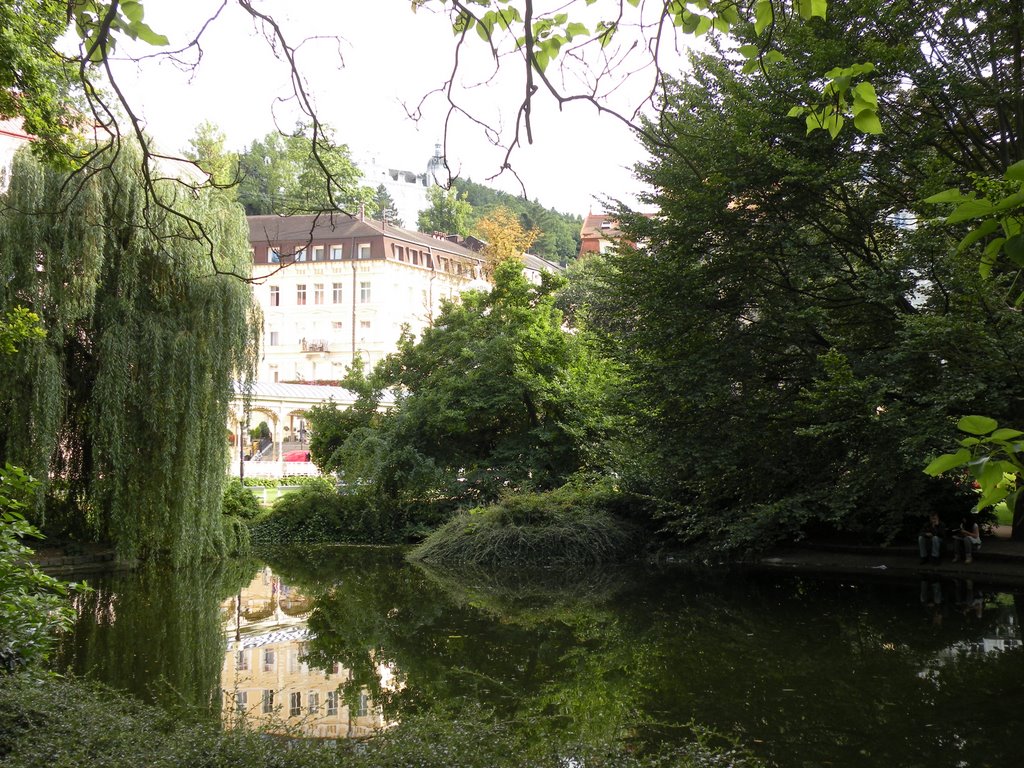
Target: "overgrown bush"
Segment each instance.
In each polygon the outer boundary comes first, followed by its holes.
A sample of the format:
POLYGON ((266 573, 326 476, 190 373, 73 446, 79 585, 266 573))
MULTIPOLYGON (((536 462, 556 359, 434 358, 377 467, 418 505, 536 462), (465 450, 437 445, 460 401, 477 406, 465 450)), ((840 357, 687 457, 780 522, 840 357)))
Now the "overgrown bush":
POLYGON ((584 566, 625 560, 635 555, 642 539, 638 526, 626 518, 636 513, 630 498, 623 495, 608 480, 591 483, 576 481, 549 492, 512 494, 493 505, 460 513, 425 539, 411 554, 412 558, 447 566, 490 567, 561 567, 584 566))
POLYGON ((45 574, 30 560, 31 550, 21 541, 26 537, 40 537, 38 531, 25 520, 20 511, 26 506, 25 500, 34 492, 37 483, 21 469, 7 463, 0 471, 0 670, 12 671, 18 665, 33 665, 45 661, 52 651, 57 633, 70 627, 74 615, 67 598, 67 585, 45 574))
POLYGON ((226 483, 223 494, 222 511, 223 515, 248 520, 253 519, 258 516, 261 510, 260 504, 252 492, 245 487, 239 479, 233 478, 226 483))
POLYGON ((307 485, 276 500, 269 514, 256 522, 252 528, 253 542, 270 544, 311 543, 360 543, 389 544, 401 542, 406 534, 401 515, 370 504, 361 495, 342 495, 331 484, 307 485))
POLYGON ((405 717, 402 722, 370 740, 326 742, 320 740, 267 738, 262 732, 243 728, 221 731, 217 725, 189 723, 103 686, 69 679, 34 679, 23 674, 0 677, 0 759, 6 768, 78 768, 85 765, 100 765, 106 768, 171 767, 208 768, 402 768, 409 765, 425 768, 518 768, 526 764, 538 768, 563 768, 571 764, 594 768, 753 768, 761 764, 731 746, 707 747, 698 732, 690 743, 649 753, 612 738, 598 744, 568 743, 538 734, 537 722, 497 721, 485 710, 467 706, 453 712, 430 711, 405 717))

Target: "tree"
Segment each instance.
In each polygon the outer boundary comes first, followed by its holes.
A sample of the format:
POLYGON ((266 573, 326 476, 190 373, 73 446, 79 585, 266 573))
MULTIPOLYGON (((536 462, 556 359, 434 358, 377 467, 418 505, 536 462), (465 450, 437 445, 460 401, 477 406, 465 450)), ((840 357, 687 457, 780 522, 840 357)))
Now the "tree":
POLYGON ((478 237, 486 243, 481 252, 485 262, 485 270, 488 275, 492 274, 501 263, 511 259, 521 264, 523 255, 528 252, 531 246, 540 234, 537 229, 525 230, 515 215, 508 208, 498 207, 476 222, 475 231, 478 237))
POLYGON ((210 181, 214 186, 230 190, 235 194, 239 171, 238 167, 239 159, 236 153, 226 150, 226 136, 219 127, 208 121, 203 121, 196 127, 196 131, 185 154, 186 158, 194 162, 199 169, 208 175, 210 181))
MULTIPOLYGON (((851 1, 834 10, 828 25, 801 27, 774 39, 791 64, 777 68, 771 92, 743 72, 743 61, 727 53, 696 58, 692 82, 668 85, 665 116, 646 125, 653 161, 640 170, 662 214, 654 219, 618 212, 628 237, 647 246, 624 250, 587 300, 590 316, 607 333, 607 351, 628 368, 637 429, 628 452, 616 456, 618 470, 636 490, 645 489, 678 504, 670 525, 681 534, 756 545, 820 524, 893 536, 908 515, 968 503, 951 485, 934 485, 920 474, 920 459, 951 418, 987 403, 999 420, 1017 421, 1023 399, 1019 364, 1009 352, 1024 342, 1022 318, 998 309, 997 287, 983 282, 955 253, 946 234, 906 223, 925 219, 921 197, 954 179, 998 166, 998 152, 964 153, 959 125, 970 125, 985 109, 968 98, 973 86, 949 89, 957 76, 919 46, 923 36, 944 52, 970 41, 980 59, 990 60, 987 41, 946 23, 937 5, 915 2, 913 13, 881 3, 851 1), (859 60, 869 54, 886 65, 886 82, 876 81, 880 100, 888 104, 885 135, 811 134, 786 116, 785 104, 801 101, 811 74, 832 58, 859 60), (951 113, 935 111, 950 92, 964 97, 951 113)), ((980 142, 994 150, 1004 141, 1002 133, 980 142)))
POLYGON ((393 199, 385 186, 381 183, 375 191, 370 207, 372 215, 382 221, 388 224, 399 227, 403 227, 403 223, 400 219, 397 207, 393 199))
MULTIPOLYGON (((587 359, 591 351, 580 338, 562 330, 561 313, 553 306, 557 279, 535 286, 526 281, 519 263, 509 259, 497 267, 491 292, 464 292, 459 303, 445 304, 435 325, 417 342, 406 336, 398 352, 380 363, 374 373, 377 402, 381 388, 390 387, 399 394, 395 407, 386 414, 376 414, 376 400, 343 419, 343 428, 326 430, 338 435, 326 466, 337 470, 346 481, 392 503, 407 504, 436 501, 477 503, 495 500, 500 493, 557 487, 581 466, 585 449, 581 444, 589 435, 581 410, 593 399, 581 393, 585 381, 598 381, 603 369, 587 359)), ((313 415, 315 433, 321 433, 317 412, 313 415)))
POLYGON ((431 186, 427 192, 429 207, 418 214, 417 227, 419 231, 428 233, 439 232, 446 234, 456 234, 464 236, 469 233, 469 219, 472 213, 472 207, 465 198, 459 195, 458 191, 454 188, 446 190, 436 186, 431 186))
POLYGON ((334 144, 329 131, 314 142, 305 126, 299 124, 291 136, 273 132, 259 140, 255 140, 239 159, 241 174, 238 196, 248 215, 281 214, 302 214, 341 210, 353 212, 363 203, 368 202, 372 193, 358 183, 362 175, 351 159, 347 146, 334 144))
POLYGON ((138 150, 125 146, 113 157, 101 152, 87 176, 70 176, 45 168, 23 149, 17 156, 0 218, 0 269, 9 277, 0 294, 0 312, 21 305, 39 314, 47 338, 25 342, 19 356, 1 361, 0 404, 9 417, 0 428, 4 456, 23 465, 42 480, 48 506, 46 517, 38 505, 33 517, 53 531, 114 542, 121 557, 170 555, 178 562, 214 553, 221 543, 220 498, 225 476, 224 424, 234 382, 244 382, 252 373, 260 323, 246 278, 251 267, 246 224, 238 206, 214 192, 184 194, 173 179, 157 185, 158 193, 208 233, 216 248, 211 254, 184 219, 148 203, 138 150))

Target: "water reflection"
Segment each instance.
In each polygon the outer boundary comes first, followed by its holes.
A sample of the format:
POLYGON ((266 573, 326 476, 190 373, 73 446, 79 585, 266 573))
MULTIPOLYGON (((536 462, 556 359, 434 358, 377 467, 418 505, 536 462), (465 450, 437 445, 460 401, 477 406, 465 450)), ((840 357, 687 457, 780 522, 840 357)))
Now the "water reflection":
POLYGON ((207 706, 222 723, 330 738, 367 735, 421 711, 437 717, 439 735, 462 702, 478 703, 502 722, 526 729, 536 744, 596 743, 623 738, 637 750, 690 739, 695 731, 727 734, 777 766, 1014 765, 1020 748, 1012 729, 990 727, 1024 704, 1024 661, 1019 622, 1020 596, 972 581, 877 581, 667 572, 606 572, 567 583, 562 577, 436 573, 409 566, 397 550, 339 549, 268 554, 267 565, 236 572, 233 578, 200 573, 126 574, 81 602, 77 634, 63 656, 74 668, 169 705, 186 699, 207 706))
MULTIPOLYGON (((347 738, 368 736, 385 726, 380 709, 373 704, 366 690, 356 690, 353 702, 345 699, 344 693, 354 676, 338 662, 331 662, 322 669, 311 668, 306 658, 311 634, 307 621, 315 601, 312 597, 284 582, 268 567, 263 567, 246 587, 221 604, 227 644, 219 680, 224 693, 223 722, 228 727, 255 727, 276 733, 297 734, 319 738, 347 738)), ((377 665, 378 688, 388 689, 395 685, 395 674, 385 665, 377 665)))

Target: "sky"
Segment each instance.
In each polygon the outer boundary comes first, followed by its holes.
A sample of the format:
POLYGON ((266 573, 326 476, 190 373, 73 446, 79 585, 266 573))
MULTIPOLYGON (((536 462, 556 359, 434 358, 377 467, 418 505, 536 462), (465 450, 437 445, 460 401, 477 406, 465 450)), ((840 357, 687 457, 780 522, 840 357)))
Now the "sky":
MULTIPOLYGON (((446 105, 437 95, 428 100, 419 123, 409 120, 403 103, 414 107, 424 95, 441 85, 452 67, 456 42, 447 16, 422 8, 414 15, 407 0, 264 0, 255 6, 272 14, 298 48, 297 62, 322 120, 334 128, 338 142, 348 144, 355 159, 373 154, 382 165, 421 172, 443 136, 446 105)), ((274 58, 250 18, 230 2, 202 34, 202 59, 194 69, 174 64, 167 56, 150 56, 135 64, 124 56, 116 63, 116 77, 162 150, 181 151, 200 122, 208 119, 225 131, 230 149, 241 149, 280 125, 290 129, 299 115, 292 103, 280 101, 291 94, 289 68, 274 58)), ((587 105, 569 105, 560 113, 549 99, 534 106, 534 144, 519 148, 511 160, 530 198, 565 213, 579 215, 604 210, 601 201, 610 198, 632 203, 643 187, 630 169, 647 156, 627 126, 587 105)), ((465 119, 456 119, 449 126, 448 159, 454 173, 517 194, 523 190, 510 173, 488 180, 501 169, 505 151, 488 144, 484 130, 465 119)), ((188 42, 220 5, 219 0, 146 0, 146 23, 171 39, 170 51, 188 42)), ((490 123, 511 126, 521 95, 522 65, 501 67, 497 79, 465 91, 465 102, 486 113, 490 123)), ((483 44, 474 39, 474 57, 464 60, 463 85, 476 85, 494 70, 483 44)), ((119 53, 155 51, 124 46, 119 53)))

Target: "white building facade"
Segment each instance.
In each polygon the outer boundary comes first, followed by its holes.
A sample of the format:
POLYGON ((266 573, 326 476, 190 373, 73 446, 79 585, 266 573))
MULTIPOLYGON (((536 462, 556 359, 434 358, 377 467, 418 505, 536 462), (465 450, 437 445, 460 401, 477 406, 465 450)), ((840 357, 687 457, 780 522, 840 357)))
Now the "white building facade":
POLYGON ((315 216, 257 216, 248 218, 253 259, 254 293, 264 315, 264 331, 257 380, 263 382, 337 382, 357 354, 366 365, 373 365, 395 349, 404 325, 417 336, 436 318, 442 299, 453 299, 468 288, 487 288, 481 277, 482 259, 472 251, 451 241, 386 225, 381 222, 338 213, 315 216))

